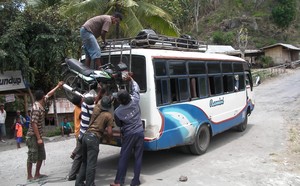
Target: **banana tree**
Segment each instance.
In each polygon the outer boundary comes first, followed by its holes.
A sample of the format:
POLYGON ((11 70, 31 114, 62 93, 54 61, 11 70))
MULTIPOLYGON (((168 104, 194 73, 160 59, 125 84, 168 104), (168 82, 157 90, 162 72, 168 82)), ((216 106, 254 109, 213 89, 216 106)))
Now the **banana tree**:
POLYGON ((104 14, 112 14, 116 11, 120 11, 123 15, 123 20, 120 25, 121 37, 133 37, 137 35, 139 31, 146 28, 150 28, 154 30, 159 34, 162 34, 172 36, 179 36, 179 30, 176 26, 172 21, 172 17, 166 12, 160 8, 154 5, 141 0, 137 1, 131 0, 111 0, 107 1, 101 0, 91 0, 89 1, 78 1, 75 3, 73 2, 61 8, 63 14, 69 18, 75 19, 79 26, 85 22, 89 18, 97 15, 104 14))

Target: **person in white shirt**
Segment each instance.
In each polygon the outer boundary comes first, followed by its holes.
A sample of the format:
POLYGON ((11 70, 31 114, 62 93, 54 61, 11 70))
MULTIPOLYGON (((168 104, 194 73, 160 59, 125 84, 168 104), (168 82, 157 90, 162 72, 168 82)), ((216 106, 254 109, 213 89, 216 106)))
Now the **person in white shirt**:
POLYGON ((6 136, 6 129, 5 125, 6 115, 7 115, 5 110, 4 109, 4 104, 2 103, 0 103, 0 141, 4 143, 5 142, 3 138, 4 137, 6 136))

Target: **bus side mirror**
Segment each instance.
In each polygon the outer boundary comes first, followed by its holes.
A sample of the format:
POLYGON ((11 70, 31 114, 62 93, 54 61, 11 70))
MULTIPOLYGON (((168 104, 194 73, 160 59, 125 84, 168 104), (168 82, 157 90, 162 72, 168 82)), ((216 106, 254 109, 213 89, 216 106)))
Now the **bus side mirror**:
POLYGON ((260 83, 261 84, 260 76, 257 76, 256 79, 255 84, 257 87, 260 83))

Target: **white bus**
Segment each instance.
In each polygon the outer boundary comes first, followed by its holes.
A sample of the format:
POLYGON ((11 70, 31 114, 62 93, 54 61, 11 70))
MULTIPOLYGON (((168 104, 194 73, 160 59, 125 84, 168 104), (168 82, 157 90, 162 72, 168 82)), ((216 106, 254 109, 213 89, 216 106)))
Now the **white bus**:
MULTIPOLYGON (((249 67, 246 61, 240 58, 226 55, 216 54, 208 54, 194 48, 190 49, 180 47, 173 43, 169 44, 155 42, 158 44, 151 44, 144 46, 132 45, 119 51, 115 51, 103 52, 102 61, 102 65, 109 62, 116 64, 121 61, 126 63, 140 87, 140 104, 145 132, 145 150, 154 151, 181 146, 188 150, 190 153, 198 155, 205 153, 209 145, 211 137, 234 127, 239 131, 246 130, 248 117, 254 108, 253 87, 251 72, 249 67)), ((120 146, 121 142, 118 127, 114 131, 115 140, 112 144, 120 146)))

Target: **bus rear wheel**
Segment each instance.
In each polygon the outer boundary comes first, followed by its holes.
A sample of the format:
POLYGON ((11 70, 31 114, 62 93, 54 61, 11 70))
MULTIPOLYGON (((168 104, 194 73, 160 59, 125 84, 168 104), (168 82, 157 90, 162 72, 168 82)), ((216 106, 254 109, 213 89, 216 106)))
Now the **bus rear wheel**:
POLYGON ((200 155, 205 153, 208 148, 208 147, 210 143, 210 131, 208 125, 204 124, 202 125, 201 125, 197 132, 196 136, 195 137, 195 142, 191 145, 189 146, 190 148, 191 153, 195 155, 200 155))
POLYGON ((248 121, 248 116, 247 113, 243 122, 237 126, 237 130, 238 132, 242 132, 246 130, 248 121))

